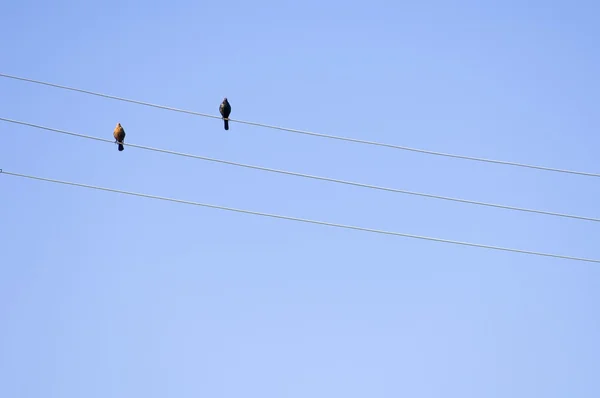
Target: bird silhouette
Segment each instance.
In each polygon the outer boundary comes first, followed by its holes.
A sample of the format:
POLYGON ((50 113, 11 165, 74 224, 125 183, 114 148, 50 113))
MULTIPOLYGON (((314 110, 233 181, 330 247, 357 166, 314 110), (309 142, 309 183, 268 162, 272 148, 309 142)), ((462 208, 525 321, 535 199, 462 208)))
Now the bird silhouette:
POLYGON ((224 122, 224 129, 227 130, 229 129, 228 120, 229 116, 231 112, 231 106, 228 101, 226 97, 225 97, 222 103, 220 104, 219 109, 221 115, 222 115, 224 122))
POLYGON ((119 151, 123 151, 125 147, 121 144, 124 142, 125 136, 126 135, 124 130, 120 123, 117 123, 117 124, 114 130, 113 135, 116 141, 114 141, 119 143, 118 149, 119 151))

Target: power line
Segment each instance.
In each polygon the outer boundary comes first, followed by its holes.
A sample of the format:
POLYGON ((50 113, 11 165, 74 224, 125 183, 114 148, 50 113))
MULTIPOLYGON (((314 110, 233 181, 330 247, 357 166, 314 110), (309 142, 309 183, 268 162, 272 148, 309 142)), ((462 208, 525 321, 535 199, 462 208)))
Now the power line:
MULTIPOLYGON (((411 195, 456 202, 477 205, 538 214, 596 222, 600 222, 600 218, 582 216, 532 209, 490 203, 450 197, 411 191, 373 185, 301 173, 258 166, 202 156, 168 150, 129 143, 123 143, 124 145, 157 152, 203 160, 235 166, 300 177, 371 189, 411 195)), ((114 143, 114 140, 105 139, 101 138, 67 131, 15 120, 0 117, 0 121, 8 122, 73 136, 110 143, 114 143)))
MULTIPOLYGON (((302 130, 289 128, 261 123, 239 120, 228 118, 229 122, 234 122, 266 128, 274 129, 299 134, 314 136, 324 138, 344 141, 408 151, 438 156, 481 162, 506 165, 511 166, 534 169, 552 172, 564 173, 592 177, 600 177, 600 173, 595 173, 555 168, 522 163, 461 155, 421 149, 379 142, 325 134, 302 130)), ((0 73, 0 77, 8 78, 82 93, 151 107, 177 112, 198 116, 221 119, 221 116, 214 115, 187 110, 130 99, 76 88, 42 81, 31 79, 0 73)))
POLYGON ((53 179, 10 172, 0 169, 0 174, 4 174, 18 177, 86 188, 148 198, 216 209, 260 216, 314 224, 381 234, 425 240, 481 248, 541 256, 596 263, 600 263, 600 260, 561 255, 549 253, 531 251, 466 242, 457 241, 390 231, 320 221, 260 212, 190 201, 121 190, 53 179))

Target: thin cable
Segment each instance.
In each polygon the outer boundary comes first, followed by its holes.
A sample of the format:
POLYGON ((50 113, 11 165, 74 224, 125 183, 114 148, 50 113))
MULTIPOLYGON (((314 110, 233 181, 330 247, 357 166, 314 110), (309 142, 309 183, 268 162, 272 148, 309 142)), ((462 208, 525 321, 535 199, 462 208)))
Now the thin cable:
MULTIPOLYGON (((582 216, 538 210, 470 200, 404 190, 361 183, 349 181, 282 170, 246 164, 213 158, 140 145, 129 143, 123 143, 123 145, 157 152, 203 160, 235 166, 282 174, 348 185, 371 189, 418 196, 436 199, 483 206, 498 208, 509 210, 540 214, 544 215, 582 220, 596 222, 600 222, 600 218, 582 216)), ((105 139, 101 138, 67 131, 34 124, 0 117, 0 121, 8 122, 73 136, 110 143, 114 143, 114 140, 105 139)))
POLYGON ((28 175, 4 171, 0 168, 0 174, 4 174, 19 177, 49 182, 123 194, 191 205, 260 216, 327 226, 360 231, 397 236, 446 243, 481 248, 541 256, 596 263, 600 263, 600 260, 561 255, 523 250, 480 244, 443 239, 397 232, 354 226, 300 218, 260 212, 190 201, 134 192, 71 182, 52 179, 28 175))
MULTIPOLYGON (((229 118, 229 122, 234 122, 261 127, 324 138, 377 146, 426 154, 460 159, 481 162, 499 164, 546 171, 586 176, 591 177, 600 177, 600 173, 594 173, 540 166, 522 163, 482 158, 434 151, 384 143, 319 133, 253 122, 240 120, 229 118)), ((221 116, 213 115, 140 101, 71 87, 57 84, 0 73, 0 77, 2 77, 34 83, 87 94, 151 107, 198 116, 221 119, 221 116)))

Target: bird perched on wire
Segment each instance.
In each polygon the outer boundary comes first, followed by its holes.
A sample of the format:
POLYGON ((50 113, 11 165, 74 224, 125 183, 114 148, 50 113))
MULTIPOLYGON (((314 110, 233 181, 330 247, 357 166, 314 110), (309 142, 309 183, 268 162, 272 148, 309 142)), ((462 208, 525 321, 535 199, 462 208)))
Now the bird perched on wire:
POLYGON ((117 123, 117 124, 114 130, 113 135, 115 139, 115 143, 119 142, 118 150, 123 152, 124 148, 125 147, 121 144, 124 142, 125 136, 126 135, 124 130, 120 123, 117 123))
POLYGON ((228 101, 226 97, 225 97, 219 108, 220 114, 222 115, 224 122, 224 129, 227 130, 229 129, 228 120, 229 116, 231 112, 231 106, 228 101))

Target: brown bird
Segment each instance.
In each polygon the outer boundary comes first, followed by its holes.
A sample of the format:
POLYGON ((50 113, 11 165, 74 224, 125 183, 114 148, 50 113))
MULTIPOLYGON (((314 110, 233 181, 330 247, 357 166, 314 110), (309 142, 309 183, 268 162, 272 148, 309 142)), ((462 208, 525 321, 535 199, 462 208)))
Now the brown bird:
POLYGON ((224 122, 224 129, 227 130, 229 129, 228 120, 229 116, 231 112, 231 106, 228 101, 226 97, 225 97, 223 101, 220 105, 219 110, 223 118, 224 122))
POLYGON ((125 147, 121 144, 124 142, 125 136, 126 135, 124 130, 120 123, 117 123, 117 125, 114 130, 113 135, 115 139, 115 143, 119 142, 118 150, 123 152, 124 148, 125 147))

